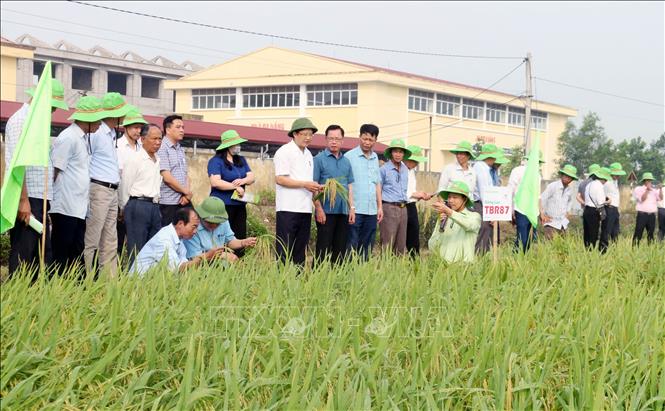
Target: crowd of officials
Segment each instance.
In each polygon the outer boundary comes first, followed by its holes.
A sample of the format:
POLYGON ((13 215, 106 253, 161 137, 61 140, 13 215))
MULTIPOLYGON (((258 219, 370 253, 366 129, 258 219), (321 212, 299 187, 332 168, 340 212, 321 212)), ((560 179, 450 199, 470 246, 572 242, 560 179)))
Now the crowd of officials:
MULTIPOLYGON (((130 272, 141 275, 163 260, 175 272, 218 258, 232 264, 258 241, 247 235, 247 187, 255 182, 254 174, 240 151, 245 139, 232 129, 223 133, 215 155, 207 162, 211 194, 199 204, 192 204, 192 185, 188 175, 188 164, 181 142, 185 134, 183 118, 174 114, 166 117, 161 125, 147 123, 137 108, 126 103, 121 94, 111 92, 100 98, 85 96, 78 99, 70 124, 53 140, 49 167, 27 167, 15 226, 10 231, 10 274, 22 263, 37 264, 41 235, 27 224, 32 216, 41 221, 45 202, 51 224, 43 224, 46 235, 45 261, 61 273, 82 265, 88 273, 105 270, 113 277, 124 263, 130 272), (45 172, 51 184, 44 190, 45 172)), ((429 249, 447 261, 471 261, 491 248, 494 222, 482 220, 485 189, 501 185, 500 167, 509 161, 495 144, 484 144, 477 156, 469 142, 461 141, 452 151, 457 160, 443 168, 436 192, 430 193, 417 189, 415 168, 426 161, 422 148, 395 138, 383 152, 383 166, 373 148, 379 135, 379 127, 366 123, 359 129, 359 145, 343 154, 344 128, 332 124, 325 129, 326 148, 313 158, 308 147, 318 129, 308 118, 296 119, 288 133, 291 141, 278 149, 274 157, 277 259, 304 266, 313 213, 317 228, 316 249, 313 263, 340 262, 352 253, 368 259, 378 231, 383 252, 418 255, 420 250, 420 229, 416 202, 435 199, 431 206, 438 216, 437 224, 428 243, 429 249), (336 200, 329 182, 334 179, 339 190, 336 200)), ((584 245, 604 251, 619 236, 619 180, 625 173, 618 162, 607 168, 591 165, 587 179, 581 182, 574 197, 572 182, 578 179, 576 167, 566 164, 559 172, 560 179, 550 183, 540 195, 540 219, 547 239, 566 233, 574 198, 583 206, 584 245)), ((660 241, 665 233, 665 209, 662 183, 655 187, 653 175, 646 171, 632 194, 638 206, 633 242, 638 243, 646 229, 648 240, 653 242, 657 215, 660 241)), ((9 166, 29 109, 30 100, 7 120, 5 158, 9 166)), ((516 209, 513 218, 517 233, 514 245, 515 251, 526 251, 538 235, 525 214, 516 209)), ((509 174, 508 185, 513 197, 524 177, 527 158, 509 174)), ((62 83, 53 79, 52 108, 67 110, 62 83)))

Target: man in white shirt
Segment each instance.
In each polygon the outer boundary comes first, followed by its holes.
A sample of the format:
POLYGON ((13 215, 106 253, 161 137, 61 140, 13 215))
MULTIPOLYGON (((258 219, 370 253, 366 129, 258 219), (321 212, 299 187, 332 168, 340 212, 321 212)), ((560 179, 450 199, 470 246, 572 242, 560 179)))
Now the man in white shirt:
MULTIPOLYGON (((483 201, 484 193, 486 189, 494 186, 494 182, 491 173, 491 169, 499 155, 499 150, 495 144, 484 144, 478 157, 473 167, 476 179, 476 186, 473 192, 473 198, 475 205, 474 211, 480 214, 482 219, 483 201)), ((492 245, 493 237, 493 227, 497 222, 482 221, 475 247, 476 253, 483 254, 489 251, 492 245)))
POLYGON ((472 146, 468 141, 460 141, 457 146, 449 151, 455 154, 456 162, 445 166, 442 170, 438 185, 437 193, 448 188, 451 181, 464 181, 468 186, 470 191, 474 193, 476 186, 476 176, 474 171, 470 164, 470 160, 475 158, 472 146))
POLYGON ((607 181, 604 185, 605 194, 609 201, 606 206, 606 218, 602 223, 606 225, 606 229, 602 230, 606 235, 600 239, 601 243, 607 244, 611 241, 617 241, 620 231, 620 202, 619 179, 626 174, 620 163, 612 163, 608 169, 605 169, 610 175, 612 179, 607 181))
POLYGON ((406 148, 411 152, 411 156, 404 162, 408 169, 407 200, 407 222, 406 245, 407 253, 412 257, 419 255, 420 247, 420 237, 418 213, 416 204, 418 200, 422 200, 426 201, 432 198, 433 195, 417 190, 416 186, 417 182, 415 169, 419 164, 423 164, 429 160, 422 155, 422 147, 415 145, 411 145, 406 148))
MULTIPOLYGON (((523 160, 520 166, 515 167, 511 172, 509 179, 508 186, 511 190, 511 194, 513 199, 513 217, 517 232, 514 244, 514 251, 517 252, 521 248, 523 252, 527 251, 532 243, 537 239, 537 231, 534 229, 526 215, 517 210, 514 202, 515 196, 522 181, 526 170, 526 162, 529 160, 527 155, 523 160)), ((539 160, 539 166, 544 165, 543 155, 541 150, 539 160)), ((539 174, 538 184, 540 188, 542 176, 539 174)))
POLYGON ((540 213, 544 229, 544 234, 546 239, 550 240, 557 234, 561 235, 565 233, 569 223, 568 216, 572 203, 573 189, 570 184, 573 180, 578 180, 576 167, 567 164, 559 171, 560 179, 549 184, 540 196, 540 213))
POLYGON ((313 181, 313 158, 308 148, 317 129, 308 118, 300 118, 295 120, 288 134, 293 140, 279 148, 274 157, 276 189, 275 197, 276 209, 276 248, 278 258, 283 264, 290 260, 302 268, 305 263, 305 252, 310 236, 312 205, 312 195, 320 192, 323 186, 313 181))
MULTIPOLYGON (((601 227, 601 212, 604 212, 604 206, 606 202, 606 197, 603 186, 605 182, 611 179, 610 175, 603 170, 599 168, 589 176, 593 180, 586 186, 584 200, 585 198, 585 206, 583 214, 583 220, 584 242, 585 247, 592 249, 596 247, 599 239, 599 230, 601 227)), ((606 245, 600 244, 600 251, 604 253, 606 250, 606 245)))
POLYGON ((660 199, 657 203, 658 215, 658 224, 659 230, 658 237, 661 242, 665 240, 665 189, 662 182, 659 184, 660 190, 660 199))
POLYGON ((140 251, 143 247, 161 228, 161 216, 158 202, 162 178, 160 172, 160 160, 156 153, 160 148, 163 137, 161 129, 156 124, 147 124, 142 127, 141 132, 143 143, 141 150, 131 155, 126 159, 125 166, 121 177, 119 207, 127 228, 127 250, 130 267, 136 253, 140 251))

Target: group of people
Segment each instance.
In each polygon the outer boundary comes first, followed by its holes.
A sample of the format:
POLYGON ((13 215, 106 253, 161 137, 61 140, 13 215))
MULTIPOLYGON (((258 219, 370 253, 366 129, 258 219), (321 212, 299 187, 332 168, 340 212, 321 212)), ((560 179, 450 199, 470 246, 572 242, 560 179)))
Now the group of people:
MULTIPOLYGON (((10 274, 22 263, 38 264, 40 235, 28 225, 31 215, 41 222, 44 202, 50 217, 50 224, 42 224, 46 233, 45 261, 61 272, 80 262, 88 273, 106 270, 113 277, 125 262, 130 272, 141 275, 165 259, 170 270, 183 270, 207 261, 222 260, 231 263, 242 257, 245 249, 256 245, 256 238, 247 237, 246 187, 254 183, 254 175, 244 157, 239 154, 245 140, 233 129, 223 133, 215 154, 208 162, 210 196, 195 206, 186 156, 181 143, 185 133, 182 116, 168 115, 161 125, 148 123, 135 106, 129 105, 119 93, 110 92, 101 99, 87 95, 78 99, 70 124, 53 140, 49 168, 27 167, 15 225, 10 232, 10 274), (50 185, 44 185, 46 171, 50 185)), ((482 221, 485 190, 501 185, 500 166, 509 161, 495 144, 483 144, 477 158, 470 142, 462 141, 451 150, 457 161, 443 168, 436 193, 417 190, 415 168, 428 161, 421 147, 394 138, 383 153, 385 162, 382 166, 374 149, 380 129, 374 124, 361 125, 358 146, 343 154, 344 128, 331 124, 325 131, 326 148, 314 157, 307 148, 318 129, 308 118, 295 119, 288 133, 292 140, 278 149, 274 157, 275 176, 276 248, 278 260, 304 266, 314 209, 317 236, 314 265, 327 261, 338 263, 354 253, 367 260, 372 250, 378 229, 381 249, 400 255, 419 255, 420 231, 416 202, 437 199, 430 205, 440 217, 427 245, 447 261, 469 261, 490 250, 497 222, 482 221)), ((599 237, 601 252, 619 235, 619 202, 618 179, 625 173, 618 162, 607 168, 591 165, 588 178, 580 184, 577 199, 584 207, 584 245, 595 247, 599 237)), ((567 164, 559 171, 560 179, 548 185, 540 197, 540 216, 546 239, 567 232, 572 195, 572 182, 578 179, 576 167, 567 164)), ((662 185, 654 188, 652 173, 644 173, 641 186, 634 191, 638 212, 634 240, 637 244, 646 228, 649 241, 653 239, 656 213, 660 213, 660 239, 665 231, 665 210, 662 185)), ((7 120, 5 161, 9 165, 29 109, 30 100, 7 120)), ((525 252, 536 238, 536 231, 520 208, 515 206, 513 220, 517 230, 514 248, 525 252)), ((508 184, 513 197, 525 176, 527 158, 511 171, 508 184)), ((53 79, 52 108, 67 110, 62 83, 53 79)))

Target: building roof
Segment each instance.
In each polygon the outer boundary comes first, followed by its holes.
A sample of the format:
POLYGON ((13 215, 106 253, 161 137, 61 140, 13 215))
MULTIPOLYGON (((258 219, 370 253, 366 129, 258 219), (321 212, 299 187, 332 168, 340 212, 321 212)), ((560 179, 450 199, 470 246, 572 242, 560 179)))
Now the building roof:
MULTIPOLYGON (((185 139, 219 140, 222 133, 230 129, 236 130, 242 137, 255 144, 274 144, 279 145, 287 143, 292 139, 287 135, 287 131, 273 129, 226 124, 185 119, 185 139)), ((2 100, 0 104, 0 120, 5 121, 21 107, 23 103, 2 100)), ((52 114, 52 126, 66 127, 72 122, 66 119, 75 111, 72 109, 68 111, 57 110, 52 114)), ((315 134, 311 145, 312 149, 322 149, 326 147, 325 137, 321 134, 315 134)), ((349 150, 360 144, 358 138, 349 136, 343 140, 342 150, 349 150)), ((157 124, 161 127, 164 117, 151 115, 144 115, 145 120, 151 123, 157 124)), ((381 153, 388 147, 384 144, 377 142, 374 148, 377 152, 381 153)))
POLYGON ((33 50, 36 48, 35 47, 28 45, 23 44, 19 44, 15 42, 4 37, 0 36, 0 43, 5 46, 13 47, 23 49, 29 50, 33 50))

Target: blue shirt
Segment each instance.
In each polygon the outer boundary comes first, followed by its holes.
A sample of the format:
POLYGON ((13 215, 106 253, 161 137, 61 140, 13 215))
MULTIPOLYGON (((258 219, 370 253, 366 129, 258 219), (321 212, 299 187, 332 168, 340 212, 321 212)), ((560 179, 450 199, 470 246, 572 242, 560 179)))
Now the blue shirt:
POLYGON ((191 239, 183 241, 187 251, 186 255, 188 259, 191 259, 214 248, 223 246, 236 239, 228 221, 221 224, 212 232, 208 231, 202 224, 199 225, 196 233, 191 239))
MULTIPOLYGON (((237 179, 241 179, 246 177, 248 172, 252 172, 244 157, 240 157, 241 161, 241 166, 236 166, 233 162, 231 167, 228 166, 223 159, 216 155, 208 161, 208 176, 215 175, 220 175, 221 179, 230 183, 237 179)), ((222 199, 225 205, 245 205, 245 203, 236 200, 232 200, 231 197, 235 190, 221 190, 212 187, 210 195, 222 199)))
POLYGON ((116 133, 103 120, 98 130, 94 133, 90 135, 90 150, 91 154, 90 161, 90 178, 112 184, 119 184, 120 180, 120 176, 117 152, 115 145, 116 133))
POLYGON ((408 169, 404 163, 400 162, 399 170, 392 161, 388 161, 382 166, 380 170, 382 189, 382 200, 386 202, 407 202, 408 178, 408 169))
MULTIPOLYGON (((340 153, 339 157, 335 157, 327 148, 314 157, 314 168, 313 181, 323 184, 329 179, 334 178, 347 189, 348 194, 348 185, 354 182, 352 169, 350 161, 340 153)), ((326 214, 348 214, 348 204, 339 195, 336 199, 334 208, 330 206, 330 202, 327 198, 322 206, 326 214)))
POLYGON ((166 256, 169 269, 173 271, 177 270, 183 263, 187 262, 187 251, 185 246, 176 233, 175 228, 173 224, 169 224, 163 228, 148 241, 140 251, 135 260, 130 271, 142 275, 152 267, 156 265, 166 256))
POLYGON ((490 170, 492 168, 484 161, 476 161, 473 166, 473 169, 476 175, 476 187, 473 194, 473 200, 483 202, 482 198, 484 190, 489 187, 493 187, 494 185, 490 170))
POLYGON ((364 154, 359 146, 345 153, 345 158, 349 158, 354 178, 353 188, 354 202, 357 214, 372 215, 377 215, 376 185, 381 183, 380 178, 378 157, 376 153, 372 152, 368 159, 364 154))
POLYGON ((61 170, 58 175, 53 186, 53 200, 50 207, 50 213, 57 213, 81 219, 85 219, 88 211, 90 178, 89 173, 89 149, 85 133, 77 124, 73 123, 61 132, 55 140, 51 152, 51 160, 54 168, 61 170))

